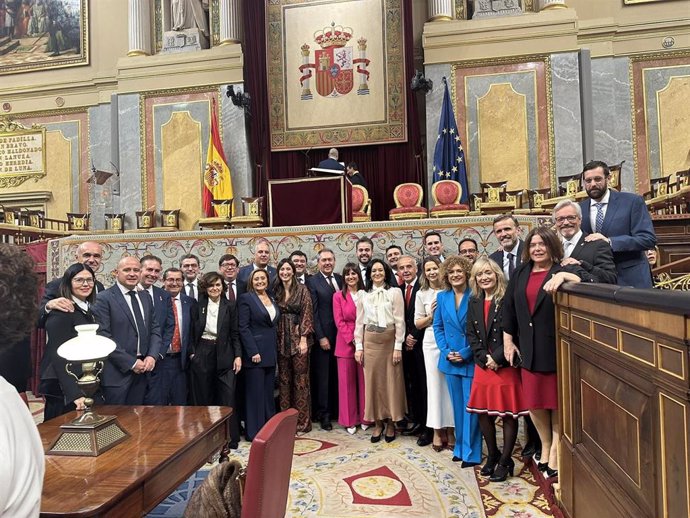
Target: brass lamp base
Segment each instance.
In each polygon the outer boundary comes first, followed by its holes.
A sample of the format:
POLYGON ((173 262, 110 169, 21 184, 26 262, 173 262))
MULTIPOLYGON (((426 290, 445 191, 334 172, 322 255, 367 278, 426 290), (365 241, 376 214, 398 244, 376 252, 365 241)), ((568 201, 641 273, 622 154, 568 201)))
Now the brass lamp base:
POLYGON ((88 412, 69 423, 61 425, 61 433, 46 453, 52 455, 83 456, 97 456, 115 446, 129 437, 129 433, 121 427, 117 420, 116 416, 101 416, 88 412))

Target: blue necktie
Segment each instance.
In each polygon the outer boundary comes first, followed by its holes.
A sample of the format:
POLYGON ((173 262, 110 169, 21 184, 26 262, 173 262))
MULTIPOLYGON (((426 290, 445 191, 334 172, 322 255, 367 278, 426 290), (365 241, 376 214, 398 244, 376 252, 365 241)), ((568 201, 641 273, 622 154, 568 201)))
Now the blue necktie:
POLYGON ((600 233, 603 225, 604 218, 604 214, 603 210, 604 204, 602 203, 596 203, 595 206, 597 210, 596 218, 595 223, 595 232, 600 233))

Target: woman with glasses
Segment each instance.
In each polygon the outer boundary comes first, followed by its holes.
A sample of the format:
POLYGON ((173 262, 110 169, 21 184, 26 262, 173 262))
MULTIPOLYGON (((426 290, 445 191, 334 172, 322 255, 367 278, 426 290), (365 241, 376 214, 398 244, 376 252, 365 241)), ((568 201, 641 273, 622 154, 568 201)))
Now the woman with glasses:
POLYGON ((313 329, 313 316, 311 296, 308 289, 297 281, 295 265, 288 259, 282 259, 277 266, 277 277, 272 288, 280 313, 277 330, 278 346, 279 399, 281 412, 291 407, 298 410, 297 432, 304 433, 311 431, 311 409, 309 367, 309 352, 311 345, 313 329))
MULTIPOLYGON (((77 336, 74 326, 97 323, 90 307, 95 302, 95 276, 93 270, 85 264, 77 263, 70 266, 63 275, 59 287, 59 296, 69 300, 73 306, 73 311, 69 312, 54 310, 49 312, 45 325, 47 340, 41 366, 41 379, 39 391, 45 396, 44 421, 48 420, 74 410, 85 410, 84 399, 74 377, 66 371, 66 360, 57 354, 57 348, 67 341, 77 336)), ((81 370, 78 364, 72 364, 71 369, 77 376, 81 376, 81 370)), ((102 402, 102 397, 98 394, 94 399, 95 403, 102 402)))
POLYGON ((372 443, 379 442, 383 434, 385 425, 385 442, 392 442, 396 437, 395 422, 402 420, 407 409, 402 364, 402 348, 405 335, 404 302, 401 289, 390 289, 388 281, 391 277, 390 267, 380 259, 372 259, 366 269, 367 289, 357 300, 356 322, 354 331, 355 347, 355 360, 363 366, 365 379, 365 420, 376 423, 370 439, 372 443))

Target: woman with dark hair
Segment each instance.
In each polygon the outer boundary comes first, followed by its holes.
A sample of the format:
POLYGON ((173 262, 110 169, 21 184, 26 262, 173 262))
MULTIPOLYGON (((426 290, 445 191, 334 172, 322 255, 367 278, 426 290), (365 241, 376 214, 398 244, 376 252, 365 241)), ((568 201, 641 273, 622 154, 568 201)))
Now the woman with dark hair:
MULTIPOLYGON (((77 263, 67 268, 60 282, 59 295, 71 301, 74 307, 73 312, 52 311, 48 314, 45 325, 47 340, 41 365, 41 379, 39 391, 45 396, 44 421, 48 420, 74 410, 85 410, 84 397, 74 378, 65 369, 67 361, 57 354, 58 347, 67 341, 77 336, 74 326, 97 323, 90 307, 95 301, 95 276, 93 270, 85 264, 77 263)), ((71 370, 81 376, 80 366, 73 364, 71 370)), ((100 395, 93 399, 97 403, 103 401, 100 395)))
POLYGON ((335 347, 335 353, 338 371, 339 424, 347 429, 348 433, 355 434, 357 425, 362 425, 362 430, 367 430, 369 423, 364 420, 365 395, 364 372, 361 365, 355 361, 354 333, 356 318, 356 303, 364 287, 359 267, 354 263, 347 263, 342 271, 343 281, 343 288, 333 294, 333 311, 337 332, 335 347))
MULTIPOLYGON (((224 277, 215 271, 204 275, 199 284, 199 299, 194 324, 195 339, 190 352, 190 398, 192 405, 204 406, 219 405, 237 408, 235 397, 236 377, 242 367, 241 349, 239 340, 237 311, 235 305, 230 303, 224 295, 226 288, 224 277)), ((230 448, 237 448, 240 437, 238 418, 234 412, 230 419, 230 448)))
POLYGON ((246 431, 247 440, 251 441, 262 427, 275 413, 275 401, 273 393, 275 382, 275 370, 277 358, 277 332, 280 310, 268 291, 269 283, 268 271, 261 269, 256 269, 250 273, 247 283, 247 292, 240 295, 238 299, 239 325, 245 369, 246 431))
POLYGON ((470 279, 471 296, 467 316, 467 336, 473 351, 476 365, 467 411, 478 414, 479 425, 488 450, 488 459, 479 474, 490 477, 490 481, 505 481, 508 475, 513 476, 514 466, 512 455, 518 432, 518 416, 530 413, 522 401, 522 392, 519 371, 508 364, 503 354, 503 299, 507 284, 501 267, 491 259, 481 256, 473 266, 470 279), (497 415, 503 420, 503 449, 501 454, 497 448, 495 419, 497 415))
POLYGON ((374 444, 380 440, 386 423, 385 440, 391 443, 395 438, 395 422, 403 419, 407 408, 402 365, 402 348, 405 335, 404 303, 401 289, 391 289, 387 281, 391 276, 390 267, 380 259, 372 259, 367 267, 366 274, 367 281, 366 290, 357 300, 356 320, 354 333, 355 345, 355 360, 363 366, 365 382, 365 419, 376 423, 370 439, 374 444))
POLYGON ((546 472, 549 477, 557 476, 557 446, 559 439, 556 362, 555 317, 552 295, 564 281, 578 282, 582 279, 588 282, 597 282, 596 278, 579 266, 572 265, 565 267, 559 266, 563 256, 563 247, 556 233, 546 227, 534 227, 526 237, 522 255, 522 263, 511 277, 505 297, 503 320, 504 356, 511 365, 522 364, 521 375, 524 402, 537 429, 542 445, 539 469, 546 472))
POLYGON ((292 407, 298 410, 297 431, 303 433, 311 431, 311 409, 309 367, 309 352, 312 341, 313 325, 313 316, 311 296, 308 289, 297 281, 295 265, 288 259, 282 259, 277 266, 277 277, 273 286, 273 293, 281 314, 277 327, 278 345, 279 399, 281 412, 292 407))
POLYGON ((430 256, 423 259, 420 278, 420 288, 417 292, 415 302, 415 327, 425 330, 422 343, 426 375, 427 395, 427 419, 426 426, 434 430, 433 435, 432 448, 438 452, 442 451, 447 447, 452 450, 455 446, 453 408, 445 374, 438 369, 440 353, 436 341, 432 324, 437 305, 436 297, 443 287, 440 275, 441 260, 434 256, 430 256))
POLYGON ((453 408, 455 428, 455 444, 453 461, 462 461, 462 468, 471 467, 480 463, 482 454, 481 439, 476 414, 469 414, 466 410, 474 374, 474 360, 471 349, 466 337, 466 319, 470 292, 467 286, 472 263, 464 257, 454 255, 447 258, 441 266, 441 279, 446 289, 437 294, 437 305, 434 315, 433 327, 437 344, 440 351, 438 367, 446 376, 453 408))

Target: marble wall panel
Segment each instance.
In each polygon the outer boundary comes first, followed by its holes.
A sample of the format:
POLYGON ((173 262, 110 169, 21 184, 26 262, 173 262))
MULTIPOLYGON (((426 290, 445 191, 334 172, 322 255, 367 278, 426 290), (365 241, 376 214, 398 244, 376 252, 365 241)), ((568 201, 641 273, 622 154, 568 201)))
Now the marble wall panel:
POLYGON ((621 176, 622 190, 633 192, 637 191, 634 167, 631 102, 629 75, 629 57, 606 57, 592 59, 592 92, 594 135, 595 139, 594 143, 595 157, 583 157, 585 162, 592 160, 601 160, 609 164, 615 164, 625 160, 621 176))
POLYGON ((582 125, 580 99, 580 87, 578 55, 575 51, 571 53, 553 54, 551 60, 552 97, 554 128, 556 176, 564 176, 574 174, 582 170, 583 161, 582 140, 582 125))
MULTIPOLYGON (((427 177, 426 192, 430 192, 430 187, 433 182, 433 174, 432 170, 435 145, 437 140, 444 90, 442 78, 446 76, 450 86, 451 76, 451 64, 440 64, 438 65, 427 65, 424 70, 425 78, 433 80, 433 88, 429 93, 425 94, 426 110, 426 115, 427 177)), ((455 96, 451 95, 451 101, 455 103, 455 96)), ((457 113, 458 107, 454 106, 454 113, 457 113)))
POLYGON ((120 195, 113 200, 113 212, 126 213, 125 228, 136 228, 135 212, 142 209, 142 184, 140 132, 140 117, 139 94, 118 95, 118 125, 119 147, 120 191, 120 195))
MULTIPOLYGON (((89 127, 89 144, 91 163, 96 169, 112 172, 114 168, 111 164, 112 136, 111 104, 102 104, 88 109, 89 127)), ((89 208, 91 215, 90 226, 92 230, 105 228, 105 218, 104 213, 113 213, 113 186, 117 179, 112 177, 102 185, 89 184, 89 208)))

